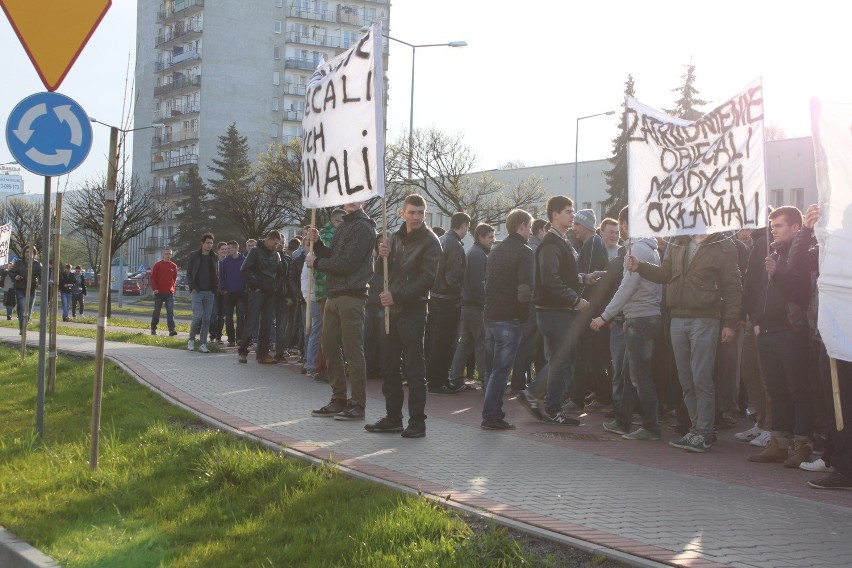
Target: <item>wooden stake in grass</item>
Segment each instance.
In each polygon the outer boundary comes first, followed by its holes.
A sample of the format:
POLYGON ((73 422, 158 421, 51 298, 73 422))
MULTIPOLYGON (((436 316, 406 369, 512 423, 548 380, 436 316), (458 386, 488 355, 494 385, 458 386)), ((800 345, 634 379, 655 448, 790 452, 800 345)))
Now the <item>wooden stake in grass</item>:
POLYGON ((60 248, 62 204, 63 193, 57 191, 53 234, 54 238, 53 251, 54 265, 56 273, 53 280, 50 293, 51 299, 52 313, 50 319, 50 332, 48 346, 48 367, 47 392, 55 393, 57 348, 57 302, 59 275, 61 272, 61 265, 60 248))
POLYGON ((32 279, 34 250, 34 246, 31 241, 27 246, 30 253, 27 263, 27 275, 25 293, 25 301, 23 314, 18 314, 22 321, 20 354, 22 360, 25 358, 26 354, 27 329, 30 321, 31 303, 32 279))

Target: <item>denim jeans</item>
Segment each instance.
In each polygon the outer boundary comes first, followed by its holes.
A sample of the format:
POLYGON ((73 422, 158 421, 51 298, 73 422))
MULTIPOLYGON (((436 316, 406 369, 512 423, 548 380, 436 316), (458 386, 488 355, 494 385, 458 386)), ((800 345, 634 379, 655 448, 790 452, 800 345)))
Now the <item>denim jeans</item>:
POLYGON ((30 296, 30 301, 29 310, 25 309, 26 299, 26 290, 16 288, 15 290, 17 302, 17 314, 19 325, 19 331, 22 332, 24 324, 23 321, 26 316, 28 320, 30 320, 35 300, 35 290, 31 291, 30 296))
POLYGON ((194 341, 197 334, 202 343, 206 344, 208 336, 215 299, 215 294, 211 291, 202 291, 196 290, 191 292, 191 300, 193 316, 189 336, 189 340, 194 341))
POLYGON ((761 372, 772 407, 772 430, 777 436, 786 437, 792 434, 803 437, 810 437, 813 433, 813 408, 811 391, 807 373, 808 355, 808 339, 806 331, 781 330, 761 332, 757 337, 757 346, 761 372))
POLYGON ((424 338, 426 323, 426 308, 424 307, 390 314, 390 334, 382 334, 383 346, 383 356, 382 373, 383 380, 382 391, 385 398, 387 416, 394 420, 402 420, 402 410, 405 394, 402 383, 406 381, 408 385, 408 394, 409 424, 424 424, 427 417, 425 413, 426 393, 424 350, 424 338), (402 372, 400 372, 400 358, 402 362, 402 372))
POLYGON ((536 309, 536 315, 539 331, 543 337, 547 364, 528 387, 529 392, 536 398, 541 399, 546 391, 546 402, 545 411, 552 416, 560 411, 564 394, 571 384, 572 363, 575 355, 576 345, 574 321, 577 315, 575 311, 569 310, 548 310, 536 309))
POLYGON ((661 316, 626 318, 624 333, 626 358, 623 373, 628 377, 633 388, 625 388, 622 400, 617 412, 617 422, 623 429, 629 429, 635 403, 634 397, 638 397, 642 411, 642 427, 649 432, 660 434, 660 429, 657 417, 658 400, 651 370, 653 340, 661 324, 661 316))
POLYGON ((610 327, 610 351, 613 370, 612 379, 612 392, 613 404, 616 409, 620 406, 626 386, 626 373, 624 373, 625 359, 625 340, 623 327, 623 323, 619 321, 610 327))
POLYGON ((154 295, 154 309, 151 322, 151 330, 156 331, 160 318, 163 305, 165 304, 166 310, 168 328, 170 332, 175 330, 174 311, 174 294, 170 293, 158 293, 154 295))
POLYGON ((227 339, 229 343, 237 341, 241 337, 246 317, 246 293, 240 291, 236 292, 224 292, 223 297, 225 324, 227 339))
POLYGON ((319 302, 311 300, 311 324, 309 333, 306 339, 306 344, 305 351, 306 355, 305 360, 305 368, 308 373, 315 373, 317 370, 317 360, 323 326, 322 315, 319 302))
POLYGON ((482 414, 483 420, 503 419, 505 415, 502 409, 504 393, 507 385, 507 381, 517 353, 524 327, 522 323, 515 321, 485 321, 485 356, 491 362, 488 366, 490 370, 487 383, 482 414))
POLYGON ((671 321, 671 340, 684 402, 692 424, 692 432, 707 436, 712 435, 715 423, 715 391, 713 377, 716 350, 720 331, 720 321, 715 318, 681 318, 673 317, 671 321))
POLYGON ((60 297, 63 315, 63 320, 68 320, 70 311, 72 299, 72 292, 60 292, 60 297))
POLYGON ((461 311, 460 334, 453 358, 450 373, 451 383, 463 383, 464 372, 471 353, 475 355, 475 363, 480 381, 484 387, 487 382, 486 368, 485 329, 482 314, 482 308, 475 306, 462 306, 461 311))

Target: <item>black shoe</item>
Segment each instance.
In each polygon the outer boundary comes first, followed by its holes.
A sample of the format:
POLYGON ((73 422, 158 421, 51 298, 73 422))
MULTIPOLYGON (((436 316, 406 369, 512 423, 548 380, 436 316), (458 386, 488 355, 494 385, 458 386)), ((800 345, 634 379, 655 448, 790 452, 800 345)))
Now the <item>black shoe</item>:
POLYGON ((317 410, 312 410, 311 415, 317 417, 333 417, 347 409, 347 405, 345 400, 340 400, 332 399, 329 404, 317 410))
MULTIPOLYGON (((230 347, 234 347, 236 346, 236 342, 234 341, 228 341, 227 346, 230 347)), ((176 332, 175 333, 176 335, 176 332)))
POLYGON ((169 336, 174 336, 178 335, 178 332, 176 330, 172 330, 169 332, 169 336))
POLYGON ((328 377, 327 373, 316 373, 313 378, 314 381, 320 383, 328 383, 328 377))
POLYGON ((449 385, 445 385, 438 387, 428 387, 427 392, 431 394, 442 394, 447 395, 456 394, 464 390, 464 385, 451 384, 449 385))
POLYGON ((542 420, 544 423, 551 424, 570 426, 578 426, 582 423, 579 421, 560 412, 555 415, 549 415, 545 413, 542 420))
POLYGON ((543 415, 539 406, 540 402, 525 390, 521 390, 517 396, 517 401, 537 420, 543 420, 543 415))
POLYGON ((156 336, 157 334, 156 330, 151 330, 151 334, 152 336, 156 336))
POLYGON ((807 482, 809 486, 819 489, 833 489, 852 490, 852 478, 846 476, 838 472, 834 472, 826 477, 807 482))
POLYGON ((364 420, 365 416, 364 409, 357 406, 349 406, 344 410, 334 415, 334 420, 345 421, 357 421, 364 420))
POLYGON ((481 424, 481 428, 485 430, 515 430, 515 425, 507 423, 504 419, 490 419, 488 420, 484 420, 481 424))
POLYGON ((672 423, 668 425, 669 429, 683 436, 685 436, 690 430, 689 426, 678 423, 672 423))
POLYGON ((401 432, 401 436, 405 438, 420 438, 425 437, 426 433, 425 423, 416 423, 410 421, 408 427, 401 432))
POLYGON ((288 358, 286 355, 276 354, 274 357, 275 361, 280 362, 286 362, 288 358))
POLYGON ((386 416, 372 424, 367 424, 363 427, 366 431, 374 433, 398 433, 403 432, 402 420, 395 420, 386 416))

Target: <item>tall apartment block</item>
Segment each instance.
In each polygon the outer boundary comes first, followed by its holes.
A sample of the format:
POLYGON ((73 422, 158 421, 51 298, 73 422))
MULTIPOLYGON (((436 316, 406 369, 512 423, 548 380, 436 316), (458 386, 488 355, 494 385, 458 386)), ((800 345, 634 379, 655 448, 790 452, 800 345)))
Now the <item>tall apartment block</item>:
MULTIPOLYGON (((196 165, 205 182, 210 175, 207 167, 216 156, 218 139, 234 121, 241 135, 248 137, 251 160, 267 149, 270 143, 301 139, 305 86, 321 58, 328 60, 352 46, 362 35, 361 28, 380 18, 389 29, 390 0, 348 0, 344 2, 301 0, 138 0, 136 87, 134 126, 156 125, 157 127, 133 132, 133 173, 143 185, 152 187, 169 203, 167 218, 130 246, 130 265, 153 265, 178 228, 173 211, 182 191, 189 168, 196 165)), ((384 40, 385 70, 387 66, 388 43, 384 40)))

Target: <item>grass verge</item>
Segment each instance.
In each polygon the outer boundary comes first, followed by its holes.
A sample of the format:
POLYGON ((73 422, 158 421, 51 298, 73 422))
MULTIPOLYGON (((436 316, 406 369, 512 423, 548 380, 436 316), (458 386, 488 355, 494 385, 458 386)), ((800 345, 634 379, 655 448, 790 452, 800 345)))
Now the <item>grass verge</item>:
POLYGON ((95 473, 88 468, 92 363, 62 356, 57 363, 57 392, 47 397, 44 439, 39 440, 34 433, 36 356, 20 361, 16 350, 0 345, 3 397, 0 401, 0 524, 68 567, 213 566, 217 567, 328 566, 398 567, 454 566, 553 566, 556 559, 532 556, 504 530, 491 526, 475 532, 458 515, 422 498, 404 495, 385 487, 350 478, 329 467, 315 467, 205 426, 190 414, 166 403, 108 362, 105 368, 99 467, 95 473))
MULTIPOLYGON (((147 326, 144 330, 140 327, 140 331, 110 331, 108 327, 105 334, 105 340, 143 345, 180 349, 186 349, 186 338, 170 337, 161 330, 157 336, 151 336, 147 326)), ((82 328, 63 325, 60 321, 57 325, 57 335, 92 338, 96 338, 97 328, 82 328)), ((38 337, 38 319, 31 321, 28 327, 28 341, 38 337)), ((0 327, 18 327, 17 321, 0 321, 0 327)), ((221 352, 222 348, 211 343, 208 348, 212 353, 221 352)), ((114 319, 109 320, 113 325, 117 325, 114 319)), ((182 331, 189 331, 185 329, 178 327, 182 331)))

